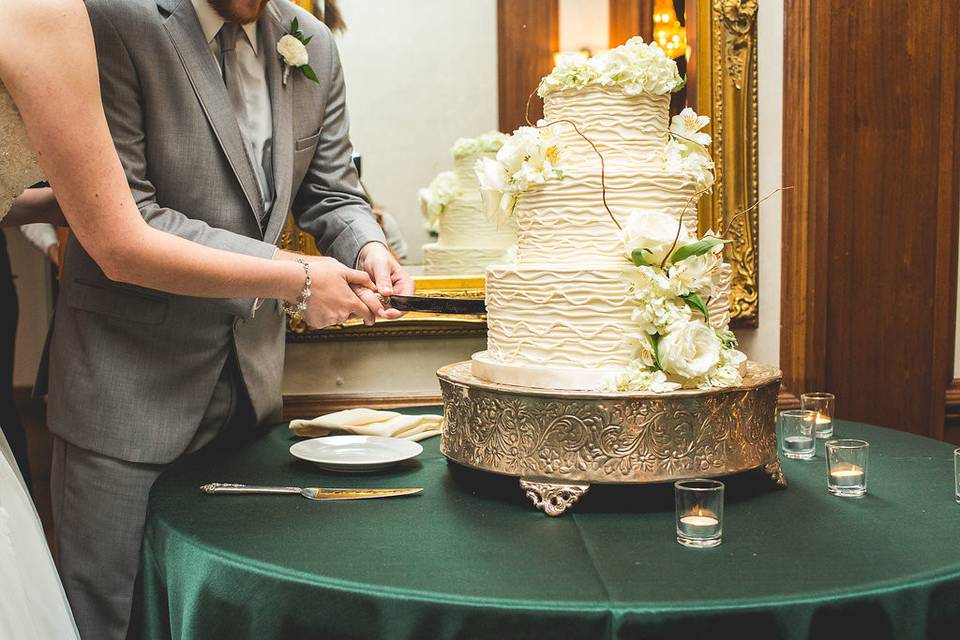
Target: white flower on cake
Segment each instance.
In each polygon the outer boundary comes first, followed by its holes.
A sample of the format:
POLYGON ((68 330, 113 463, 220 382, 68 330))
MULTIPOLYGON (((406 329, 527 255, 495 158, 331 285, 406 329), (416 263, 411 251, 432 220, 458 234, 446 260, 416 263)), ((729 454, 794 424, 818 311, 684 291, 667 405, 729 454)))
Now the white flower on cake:
POLYGON ((677 115, 673 116, 669 129, 669 131, 677 136, 698 144, 705 146, 711 145, 711 138, 709 134, 700 131, 708 125, 710 120, 709 116, 699 115, 690 107, 686 107, 677 115))
POLYGON ((455 159, 461 158, 473 155, 496 153, 503 145, 508 136, 500 131, 491 131, 472 138, 461 138, 456 141, 452 148, 452 153, 455 159))
POLYGON ((714 164, 707 148, 711 142, 710 135, 701 131, 709 122, 709 117, 699 115, 692 109, 688 107, 672 118, 668 133, 669 138, 664 148, 664 169, 670 172, 688 175, 697 185, 698 191, 709 191, 714 183, 714 164))
POLYGON ((691 320, 675 328, 660 339, 658 347, 660 365, 666 373, 685 379, 693 379, 705 376, 720 363, 722 345, 714 329, 701 320, 691 320))
POLYGON ((627 391, 640 389, 660 393, 666 393, 677 390, 682 386, 678 383, 670 382, 663 371, 655 370, 633 363, 627 369, 608 384, 607 389, 617 391, 627 391))
POLYGON ((504 141, 495 158, 482 158, 478 160, 475 169, 480 185, 485 210, 492 219, 502 221, 513 215, 518 194, 532 187, 563 176, 561 143, 554 127, 520 127, 504 141))
POLYGON ((621 235, 625 252, 633 266, 625 268, 624 277, 628 294, 634 305, 632 313, 633 328, 625 331, 626 339, 634 347, 634 361, 625 373, 608 382, 608 386, 624 391, 629 390, 663 391, 679 388, 735 387, 741 381, 740 364, 746 357, 735 349, 736 341, 725 325, 719 328, 710 325, 709 301, 719 290, 723 240, 709 235, 699 239, 692 236, 675 216, 662 211, 638 210, 630 215, 621 235))
POLYGON ((646 262, 658 265, 665 260, 667 252, 673 247, 687 244, 691 238, 685 227, 680 227, 678 236, 678 225, 676 219, 672 216, 655 210, 640 210, 632 212, 621 232, 621 238, 626 250, 628 260, 633 260, 634 252, 641 252, 646 262))
POLYGON ((722 260, 720 254, 723 245, 717 245, 713 250, 703 255, 689 257, 668 268, 671 292, 677 296, 684 296, 694 292, 703 300, 713 297, 722 260))
POLYGON ((429 228, 435 227, 447 207, 456 197, 459 190, 458 181, 454 172, 446 170, 435 177, 428 187, 420 189, 418 193, 421 210, 429 228))
POLYGON ((589 85, 595 85, 611 87, 618 86, 628 95, 637 95, 641 93, 664 95, 678 90, 684 86, 684 81, 679 75, 676 62, 668 57, 656 43, 644 43, 639 36, 630 39, 625 44, 587 60, 571 55, 561 57, 553 71, 541 80, 537 93, 542 97, 554 92, 581 89, 589 85))

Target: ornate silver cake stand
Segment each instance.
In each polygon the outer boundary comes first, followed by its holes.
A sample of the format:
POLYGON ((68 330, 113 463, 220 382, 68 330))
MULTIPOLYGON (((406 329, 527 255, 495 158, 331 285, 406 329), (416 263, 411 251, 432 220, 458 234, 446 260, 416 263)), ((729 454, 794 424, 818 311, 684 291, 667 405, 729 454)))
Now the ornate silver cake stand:
POLYGON ((665 394, 558 391, 496 384, 476 378, 472 374, 470 361, 449 365, 438 371, 446 409, 440 450, 449 459, 467 467, 519 478, 521 487, 537 508, 552 516, 561 515, 596 483, 622 484, 657 483, 697 477, 715 477, 763 468, 779 486, 787 486, 776 452, 775 412, 782 373, 776 368, 753 362, 745 363, 743 385, 734 388, 710 390, 683 390, 665 394))

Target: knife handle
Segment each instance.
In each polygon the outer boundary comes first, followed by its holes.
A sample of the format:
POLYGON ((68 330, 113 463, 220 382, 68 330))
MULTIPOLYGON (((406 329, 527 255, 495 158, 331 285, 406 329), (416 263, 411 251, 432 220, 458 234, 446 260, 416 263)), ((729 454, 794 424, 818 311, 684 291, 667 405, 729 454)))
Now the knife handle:
POLYGON ((301 494, 301 488, 297 487, 269 486, 254 486, 242 484, 228 483, 209 483, 200 487, 201 491, 211 494, 301 494))

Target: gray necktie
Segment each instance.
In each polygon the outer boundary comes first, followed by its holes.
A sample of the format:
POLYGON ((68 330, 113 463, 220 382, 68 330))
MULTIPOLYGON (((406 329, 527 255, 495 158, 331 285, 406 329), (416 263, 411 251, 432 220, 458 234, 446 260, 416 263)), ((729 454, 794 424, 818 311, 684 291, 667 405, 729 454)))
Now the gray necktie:
MULTIPOLYGON (((270 192, 269 179, 260 158, 253 157, 253 152, 244 132, 250 128, 248 123, 253 115, 249 113, 248 102, 244 89, 240 66, 237 57, 236 46, 241 33, 241 28, 238 24, 225 21, 217 36, 220 49, 223 78, 228 94, 244 140, 244 146, 246 150, 256 177, 261 203, 265 204, 268 199, 264 196, 270 192)), ((264 209, 263 218, 269 213, 264 209)))

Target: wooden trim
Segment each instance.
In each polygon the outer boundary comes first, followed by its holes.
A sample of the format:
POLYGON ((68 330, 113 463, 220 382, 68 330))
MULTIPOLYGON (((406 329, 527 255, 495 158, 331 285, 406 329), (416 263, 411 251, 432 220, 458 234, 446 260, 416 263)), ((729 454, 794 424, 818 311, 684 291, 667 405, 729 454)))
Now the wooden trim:
POLYGON ((947 385, 946 394, 948 398, 957 380, 953 378, 953 357, 955 349, 957 271, 958 257, 958 204, 960 200, 960 167, 956 150, 960 148, 960 76, 960 51, 956 34, 960 26, 960 10, 956 3, 942 3, 941 8, 941 36, 938 44, 940 53, 941 104, 939 128, 941 140, 951 140, 951 144, 939 144, 938 160, 937 227, 935 250, 934 282, 939 283, 938 294, 933 301, 933 332, 930 357, 934 381, 930 388, 931 417, 931 436, 942 440, 945 436, 945 405, 940 402, 942 390, 941 382, 947 385), (953 215, 943 215, 943 211, 950 211, 953 215))
MULTIPOLYGON (((559 0, 497 0, 498 55, 498 87, 499 127, 501 131, 511 132, 525 123, 524 113, 528 97, 537 87, 541 78, 550 73, 553 67, 553 54, 559 50, 559 0)), ((542 117, 542 101, 534 95, 530 104, 530 118, 533 123, 542 117)))
POLYGON ((653 34, 653 0, 609 0, 609 47, 613 48, 622 45, 632 36, 640 35, 645 42, 651 42, 653 34))
POLYGON ((442 396, 435 394, 409 394, 392 396, 373 393, 359 393, 355 394, 309 394, 283 395, 283 418, 287 420, 297 418, 312 418, 326 413, 359 407, 378 409, 392 409, 408 407, 442 405, 442 396))
POLYGON ((815 46, 828 47, 829 30, 819 30, 813 23, 813 0, 785 0, 784 95, 782 185, 793 187, 782 195, 781 337, 780 360, 784 373, 784 384, 791 389, 824 388, 826 383, 826 361, 817 354, 817 346, 826 343, 826 244, 811 239, 826 236, 827 228, 825 197, 829 188, 829 174, 821 169, 826 148, 823 142, 827 120, 820 111, 827 103, 811 91, 817 66, 812 64, 811 53, 815 46))
POLYGON ((954 378, 946 389, 944 407, 944 432, 943 439, 954 444, 960 445, 960 378, 954 378))
POLYGON ((783 185, 794 187, 783 194, 781 321, 781 363, 786 388, 798 390, 825 389, 837 393, 839 416, 943 438, 954 342, 960 198, 960 45, 960 6, 923 0, 909 6, 875 0, 852 3, 839 0, 784 0, 784 78, 783 185), (934 55, 925 61, 926 75, 909 77, 899 93, 890 92, 886 80, 915 60, 915 42, 937 41, 934 55), (885 127, 885 123, 902 116, 903 99, 912 108, 904 127, 885 127), (831 38, 845 38, 847 33, 859 33, 838 57, 831 38), (904 45, 887 57, 889 39, 895 31, 904 45), (903 258, 887 262, 876 256, 899 250, 903 258), (915 14, 923 19, 904 22, 903 17, 915 14), (890 160, 895 157, 904 168, 901 172, 890 160))

